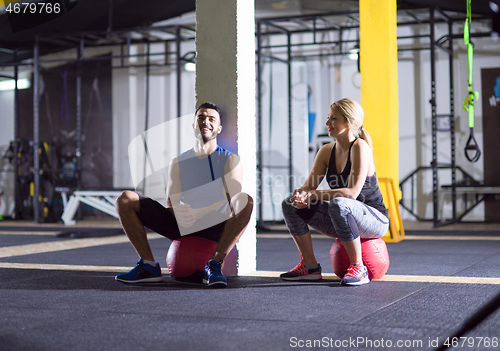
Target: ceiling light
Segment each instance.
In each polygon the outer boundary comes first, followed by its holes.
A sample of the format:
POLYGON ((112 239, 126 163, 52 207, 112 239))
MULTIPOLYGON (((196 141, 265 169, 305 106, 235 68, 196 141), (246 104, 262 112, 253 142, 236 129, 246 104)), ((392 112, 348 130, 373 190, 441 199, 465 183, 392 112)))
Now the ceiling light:
POLYGON ((490 7, 493 12, 498 13, 499 13, 499 7, 495 2, 491 1, 490 0, 489 5, 490 7))
POLYGON ((187 62, 189 63, 185 63, 184 67, 185 71, 190 72, 195 72, 196 70, 196 64, 191 62, 187 62))
POLYGON ((348 51, 348 58, 351 60, 358 60, 359 54, 359 48, 355 47, 348 51))
MULTIPOLYGON (((11 79, 7 80, 0 81, 0 91, 7 91, 14 90, 15 88, 15 80, 11 79)), ((20 89, 26 89, 30 87, 30 80, 26 78, 22 78, 17 80, 17 88, 20 89)))

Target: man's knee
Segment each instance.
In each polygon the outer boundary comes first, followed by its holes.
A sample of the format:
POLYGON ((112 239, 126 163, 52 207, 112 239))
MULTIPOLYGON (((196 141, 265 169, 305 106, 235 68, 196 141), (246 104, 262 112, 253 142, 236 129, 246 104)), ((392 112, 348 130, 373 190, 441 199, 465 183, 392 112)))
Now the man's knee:
POLYGON ((241 192, 233 196, 233 197, 231 201, 234 205, 234 211, 237 216, 239 214, 244 215, 250 217, 251 214, 253 210, 253 198, 249 195, 245 193, 241 192))
POLYGON ((120 196, 119 195, 115 202, 116 209, 117 207, 118 212, 128 209, 131 209, 138 210, 139 206, 139 195, 135 192, 128 190, 122 192, 120 196))

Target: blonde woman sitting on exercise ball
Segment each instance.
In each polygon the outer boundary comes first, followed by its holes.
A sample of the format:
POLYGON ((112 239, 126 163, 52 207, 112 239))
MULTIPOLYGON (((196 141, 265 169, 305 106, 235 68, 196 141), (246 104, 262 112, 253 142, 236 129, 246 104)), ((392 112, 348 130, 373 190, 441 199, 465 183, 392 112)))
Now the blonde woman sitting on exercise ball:
POLYGON ((293 195, 285 199, 282 204, 283 213, 286 224, 299 250, 301 261, 289 272, 279 275, 283 280, 321 280, 321 267, 314 255, 311 236, 308 225, 319 232, 331 237, 339 238, 346 250, 350 260, 350 267, 341 281, 341 285, 361 285, 369 282, 367 268, 363 265, 360 238, 380 238, 387 232, 389 223, 387 210, 383 202, 376 175, 372 149, 372 142, 368 133, 362 126, 364 115, 362 107, 352 99, 344 98, 331 104, 326 124, 329 136, 336 140, 321 147, 317 154, 312 168, 303 186, 293 192, 293 195), (331 190, 316 190, 325 176, 331 190))

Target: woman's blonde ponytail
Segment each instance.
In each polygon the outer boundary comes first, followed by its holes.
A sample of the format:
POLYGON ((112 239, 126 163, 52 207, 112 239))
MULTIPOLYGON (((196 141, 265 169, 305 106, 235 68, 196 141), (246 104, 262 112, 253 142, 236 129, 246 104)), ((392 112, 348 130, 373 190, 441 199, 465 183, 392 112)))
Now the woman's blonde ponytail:
POLYGON ((359 132, 359 138, 364 140, 370 147, 371 148, 373 149, 373 143, 371 137, 367 131, 367 130, 362 127, 364 126, 361 126, 359 132))

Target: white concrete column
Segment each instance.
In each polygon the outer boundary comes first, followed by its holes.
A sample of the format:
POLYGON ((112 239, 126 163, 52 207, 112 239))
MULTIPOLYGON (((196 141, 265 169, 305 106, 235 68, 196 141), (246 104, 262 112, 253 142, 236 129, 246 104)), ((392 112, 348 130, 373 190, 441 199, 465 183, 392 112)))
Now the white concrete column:
MULTIPOLYGON (((218 138, 219 144, 226 149, 239 154, 244 168, 244 178, 243 191, 249 194, 256 201, 256 149, 255 116, 255 8, 253 0, 197 0, 196 5, 196 81, 195 85, 197 105, 209 100, 219 105, 223 113, 222 119, 223 131, 218 138)), ((238 243, 239 257, 239 263, 238 274, 244 274, 256 270, 256 250, 255 207, 250 224, 238 243)))

